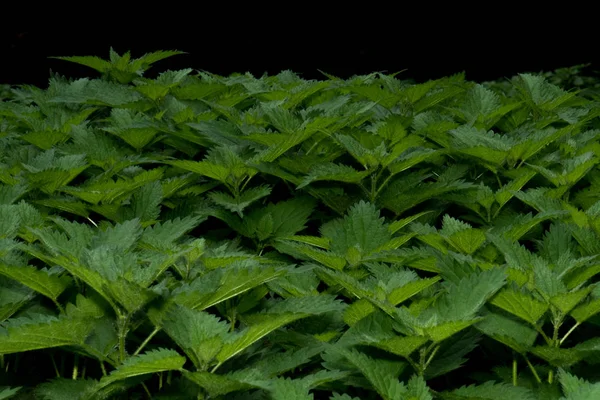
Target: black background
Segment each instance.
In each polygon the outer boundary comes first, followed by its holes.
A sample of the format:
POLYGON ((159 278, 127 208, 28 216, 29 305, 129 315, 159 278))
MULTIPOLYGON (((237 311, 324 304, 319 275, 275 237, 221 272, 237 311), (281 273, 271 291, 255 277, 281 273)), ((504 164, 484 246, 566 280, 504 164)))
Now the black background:
POLYGON ((474 15, 466 7, 454 6, 454 10, 440 10, 432 3, 395 10, 365 6, 350 17, 340 13, 311 10, 307 8, 281 8, 276 15, 264 7, 233 12, 226 7, 237 7, 232 3, 219 8, 181 9, 176 16, 157 8, 152 17, 131 15, 127 18, 117 19, 98 15, 99 22, 94 20, 95 10, 85 15, 87 19, 73 18, 78 23, 58 21, 43 27, 37 23, 30 26, 16 25, 0 30, 0 84, 30 84, 45 87, 51 71, 74 78, 96 76, 93 70, 67 62, 47 58, 51 56, 94 55, 107 58, 111 46, 121 54, 130 49, 134 58, 155 50, 180 50, 189 53, 158 62, 148 73, 149 77, 167 69, 193 68, 223 75, 239 72, 250 72, 259 78, 264 73, 274 74, 289 68, 308 80, 325 78, 318 70, 344 78, 377 71, 392 73, 405 69, 398 78, 425 81, 465 71, 468 80, 481 81, 508 78, 520 72, 539 72, 591 62, 591 69, 600 70, 598 59, 600 51, 596 22, 584 19, 593 12, 573 6, 544 13, 537 9, 525 11, 515 6, 503 14, 498 6, 506 3, 488 3, 485 12, 474 15), (434 15, 427 9, 435 6, 438 12, 434 15))

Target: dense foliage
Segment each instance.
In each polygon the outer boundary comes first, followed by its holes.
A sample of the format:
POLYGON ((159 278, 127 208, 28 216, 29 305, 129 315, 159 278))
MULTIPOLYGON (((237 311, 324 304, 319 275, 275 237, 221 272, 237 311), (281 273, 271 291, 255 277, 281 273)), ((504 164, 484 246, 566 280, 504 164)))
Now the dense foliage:
POLYGON ((63 57, 96 70, 102 75, 92 79, 51 78, 47 89, 26 86, 0 89, 0 267, 0 399, 313 399, 429 400, 433 399, 592 400, 600 398, 598 363, 600 359, 600 259, 600 115, 598 81, 581 75, 578 67, 546 75, 522 74, 509 81, 476 84, 459 75, 417 84, 379 73, 344 80, 328 75, 324 81, 308 81, 289 71, 260 78, 241 74, 225 77, 190 69, 164 72, 154 79, 143 77, 152 64, 179 52, 156 52, 137 59, 111 51, 109 61, 94 57, 63 57))

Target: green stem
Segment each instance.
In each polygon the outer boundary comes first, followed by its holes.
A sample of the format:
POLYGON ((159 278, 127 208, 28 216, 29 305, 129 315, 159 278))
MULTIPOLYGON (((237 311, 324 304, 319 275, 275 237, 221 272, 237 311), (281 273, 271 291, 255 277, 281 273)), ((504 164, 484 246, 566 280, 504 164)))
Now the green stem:
POLYGON ((109 363, 112 366, 116 368, 117 364, 117 363, 108 358, 107 358, 100 352, 94 348, 88 345, 84 344, 80 344, 79 346, 84 350, 91 355, 92 355, 97 359, 102 362, 104 361, 109 363))
POLYGON ((541 328, 542 327, 535 326, 536 331, 538 331, 544 339, 548 345, 552 345, 552 341, 545 333, 541 328))
POLYGON ((77 379, 78 371, 79 355, 77 354, 75 354, 74 358, 74 362, 72 375, 72 379, 75 380, 77 379))
POLYGON ((371 203, 374 203, 376 194, 376 182, 377 178, 375 176, 371 175, 371 184, 370 199, 371 203))
POLYGON ((213 373, 219 368, 222 364, 220 361, 210 372, 213 373))
POLYGON ((559 345, 562 345, 565 340, 580 324, 578 321, 564 336, 561 340, 560 339, 559 345))
POLYGON ((431 362, 434 356, 439 349, 440 347, 438 344, 433 350, 424 366, 424 370, 428 369, 427 368, 431 362))
POLYGON ((105 368, 104 363, 101 359, 100 362, 100 364, 103 375, 103 376, 107 376, 107 372, 105 368))
POLYGON ((51 355, 51 360, 56 374, 57 378, 60 378, 60 374, 54 358, 54 354, 51 355))
POLYGON ((119 315, 118 326, 119 350, 119 362, 122 363, 125 361, 126 356, 125 341, 128 331, 129 319, 129 315, 119 315))
POLYGON ((145 384, 145 383, 142 382, 141 384, 143 387, 148 397, 148 399, 152 400, 152 396, 149 390, 145 384))
POLYGON ((138 355, 140 352, 147 344, 160 330, 160 328, 156 327, 150 334, 141 344, 138 348, 134 353, 133 356, 138 355))
POLYGON ((514 352, 513 355, 512 372, 512 376, 513 386, 518 386, 518 381, 517 376, 518 378, 517 371, 517 362, 514 352))
POLYGON ((391 174, 387 177, 377 191, 376 190, 375 197, 377 198, 383 189, 385 189, 385 188, 388 183, 392 178, 395 175, 391 174))
POLYGON ((559 340, 558 338, 559 334, 559 330, 562 325, 562 318, 558 317, 553 319, 553 337, 552 341, 554 346, 559 345, 559 340))
POLYGON ((372 196, 371 195, 370 193, 365 187, 362 183, 359 183, 359 186, 363 191, 366 195, 368 197, 372 196))
POLYGON ((499 186, 499 189, 503 187, 503 186, 497 173, 493 174, 495 175, 499 186))
POLYGON ((236 320, 236 310, 235 306, 231 306, 231 323, 230 332, 234 332, 235 328, 236 320))
POLYGON ((548 374, 548 383, 551 384, 553 383, 553 374, 554 372, 551 368, 548 374))
POLYGON ((243 191, 248 183, 249 183, 252 178, 252 176, 248 176, 244 183, 243 184, 240 191, 243 191))
POLYGON ((413 368, 415 371, 419 373, 420 369, 418 364, 413 361, 410 357, 406 357, 406 359, 413 368))
POLYGON ((52 299, 52 300, 59 310, 62 315, 63 313, 64 315, 65 311, 61 304, 59 303, 54 299, 52 299))
POLYGON ((534 367, 529 360, 525 354, 523 354, 523 356, 525 359, 536 380, 538 383, 542 383, 542 381, 534 367))

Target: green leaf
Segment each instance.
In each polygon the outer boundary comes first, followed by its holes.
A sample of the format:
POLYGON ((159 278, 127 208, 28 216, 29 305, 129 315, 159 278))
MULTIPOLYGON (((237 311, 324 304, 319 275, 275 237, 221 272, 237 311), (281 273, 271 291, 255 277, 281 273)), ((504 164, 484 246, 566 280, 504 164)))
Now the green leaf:
POLYGON ((127 109, 113 108, 111 111, 110 122, 112 124, 102 129, 118 137, 139 151, 141 150, 152 141, 159 130, 154 121, 142 113, 127 109))
POLYGON ((385 146, 378 147, 374 149, 369 149, 365 147, 358 141, 349 135, 335 134, 335 137, 357 161, 361 163, 365 169, 373 169, 379 166, 381 160, 385 154, 385 146))
POLYGON ((291 236, 283 237, 282 240, 287 240, 307 244, 327 250, 329 247, 330 239, 321 237, 314 236, 300 235, 293 235, 291 236))
POLYGON ((220 364, 241 352, 263 337, 277 329, 296 320, 309 316, 309 314, 293 313, 285 313, 283 314, 261 314, 261 318, 256 318, 253 324, 240 333, 235 341, 224 344, 221 350, 216 357, 220 364))
POLYGON ((187 160, 179 160, 175 161, 165 161, 165 163, 173 166, 179 168, 192 172, 199 175, 206 176, 224 183, 226 182, 230 172, 229 168, 225 167, 225 166, 206 161, 199 161, 199 162, 187 160))
POLYGON ((429 339, 436 343, 438 343, 450 337, 472 325, 480 321, 483 318, 477 318, 473 319, 458 321, 453 321, 442 323, 432 327, 423 328, 424 333, 429 337, 429 339))
POLYGON ((129 358, 120 366, 109 374, 101 379, 98 385, 99 389, 105 387, 117 381, 126 379, 131 377, 165 371, 174 370, 180 370, 186 362, 186 358, 179 355, 176 351, 162 348, 149 351, 144 354, 133 356, 129 358))
POLYGON ((99 397, 96 391, 97 381, 92 379, 80 379, 76 380, 63 378, 56 378, 49 382, 43 383, 39 385, 35 388, 35 394, 45 400, 85 400, 96 397, 102 399, 104 398, 100 396, 99 397))
POLYGON ((535 326, 537 322, 545 313, 550 308, 548 304, 537 300, 528 294, 511 289, 506 288, 501 291, 491 299, 490 303, 510 313, 519 317, 535 326))
POLYGON ((449 392, 447 391, 441 393, 446 398, 460 400, 504 400, 508 398, 512 400, 537 400, 537 396, 530 389, 522 387, 514 386, 504 383, 498 383, 489 381, 479 385, 462 386, 462 387, 449 392))
POLYGON ((140 244, 143 244, 157 250, 167 250, 173 243, 187 232, 193 229, 201 222, 201 218, 196 217, 187 216, 183 218, 178 217, 172 220, 167 220, 161 223, 160 222, 144 230, 140 238, 140 244))
POLYGON ((545 345, 543 346, 537 346, 530 349, 531 353, 545 360, 552 365, 556 367, 569 367, 582 359, 582 354, 575 349, 569 349, 552 347, 545 345))
POLYGON ((34 293, 28 288, 14 281, 6 279, 0 279, 0 321, 3 321, 15 314, 19 309, 32 300, 34 293))
POLYGON ((321 164, 318 164, 311 168, 310 172, 295 189, 300 189, 316 181, 331 181, 351 183, 359 183, 371 173, 368 171, 358 171, 349 166, 345 165, 330 163, 325 163, 321 164))
POLYGON ((301 297, 292 297, 279 301, 270 304, 265 311, 269 313, 283 313, 292 312, 304 314, 312 314, 316 315, 328 312, 342 312, 346 306, 341 300, 336 300, 336 295, 322 294, 316 295, 308 295, 301 297))
POLYGON ((574 308, 583 301, 594 288, 594 286, 589 286, 582 289, 574 291, 567 293, 562 293, 555 296, 550 299, 550 302, 559 309, 562 313, 567 314, 574 308))
POLYGON ((14 396, 22 387, 20 386, 18 387, 12 387, 14 388, 6 387, 0 387, 0 400, 3 400, 8 399, 14 396))
POLYGON ((383 340, 378 342, 370 343, 372 345, 379 348, 400 356, 407 358, 415 351, 421 347, 429 341, 428 337, 420 336, 404 336, 406 337, 397 336, 392 338, 383 340))
POLYGON ((403 155, 395 159, 395 161, 388 165, 388 169, 392 175, 397 174, 413 167, 427 160, 444 154, 444 151, 437 150, 431 149, 425 149, 422 148, 418 149, 412 149, 407 151, 403 153, 403 155))
POLYGON ((331 400, 361 400, 360 398, 356 397, 352 397, 346 394, 343 394, 341 395, 336 392, 334 392, 334 394, 328 399, 331 400))
POLYGON ((270 392, 271 397, 275 400, 311 400, 315 397, 307 392, 314 387, 346 377, 348 373, 340 371, 325 371, 323 370, 303 377, 299 379, 294 379, 279 377, 272 379, 265 384, 259 385, 270 392))
POLYGON ((247 189, 238 196, 235 197, 223 192, 211 192, 207 194, 215 203, 222 206, 231 211, 239 214, 243 218, 243 210, 258 199, 268 196, 271 192, 271 187, 265 185, 258 187, 247 189))
POLYGON ((428 380, 448 373, 461 367, 469 360, 464 357, 475 349, 478 345, 481 335, 475 330, 464 330, 450 338, 439 345, 438 350, 435 354, 435 356, 425 371, 424 378, 428 380))
POLYGON ((450 236, 446 237, 446 241, 459 251, 463 253, 470 254, 474 253, 486 240, 485 234, 481 230, 472 228, 454 233, 450 236))
POLYGON ((361 201, 350 208, 346 217, 342 219, 337 219, 323 225, 320 230, 323 236, 331 239, 330 251, 339 255, 345 255, 349 249, 355 247, 360 253, 362 257, 370 254, 378 248, 391 240, 391 233, 389 232, 388 225, 384 222, 384 218, 380 218, 380 211, 372 204, 361 201))
POLYGON ((344 322, 350 326, 355 325, 359 321, 377 310, 375 306, 370 302, 362 298, 355 301, 347 307, 343 315, 344 322))
POLYGON ((282 268, 269 267, 265 266, 247 267, 241 266, 237 267, 231 266, 224 271, 220 270, 216 270, 200 277, 199 277, 186 288, 185 287, 173 297, 173 301, 177 303, 196 310, 203 310, 231 298, 241 294, 253 288, 273 280, 286 274, 287 270, 282 268), (202 284, 202 281, 213 281, 213 276, 218 279, 218 285, 210 289, 215 291, 198 291, 195 287, 196 283, 202 284))
POLYGON ((398 379, 398 373, 404 368, 404 363, 393 362, 387 362, 391 365, 387 365, 381 359, 375 360, 368 356, 353 349, 349 350, 341 348, 336 348, 336 351, 340 353, 352 363, 369 381, 373 386, 379 395, 385 400, 401 400, 405 399, 407 389, 398 379))
POLYGON ((473 122, 480 118, 485 118, 501 107, 501 101, 499 96, 491 90, 486 88, 480 84, 476 84, 467 94, 459 109, 461 112, 466 122, 473 122))
POLYGON ((558 374, 558 378, 563 390, 565 397, 563 397, 559 400, 593 400, 600 396, 600 384, 596 383, 590 383, 567 372, 563 369, 559 367, 558 374))
POLYGON ((387 299, 389 303, 396 306, 411 297, 415 295, 429 287, 439 281, 441 278, 440 276, 436 276, 437 277, 423 279, 417 280, 419 281, 410 282, 400 287, 394 289, 388 294, 387 299))
POLYGON ((177 305, 171 309, 169 313, 163 321, 163 327, 165 331, 187 354, 198 369, 203 370, 212 362, 221 349, 230 328, 227 323, 212 315, 203 311, 192 310, 186 307, 177 305))
POLYGON ((32 266, 10 266, 0 262, 0 273, 19 282, 37 292, 51 299, 56 300, 61 293, 72 284, 72 279, 65 275, 60 275, 56 269, 39 269, 32 266))
POLYGON ((72 104, 90 104, 102 106, 110 106, 115 107, 122 106, 140 101, 144 98, 140 93, 136 92, 133 87, 98 79, 92 80, 85 78, 74 81, 60 89, 54 98, 49 102, 72 104))
POLYGON ((85 218, 89 218, 90 213, 87 207, 88 205, 82 202, 76 201, 72 198, 62 198, 54 197, 54 198, 39 200, 32 201, 33 204, 39 205, 47 207, 74 214, 85 218))
POLYGON ((48 57, 72 62, 92 68, 99 72, 103 73, 108 71, 113 66, 110 62, 100 58, 96 56, 72 56, 68 57, 48 57))
POLYGON ((156 292, 120 277, 104 284, 104 291, 109 294, 131 314, 132 314, 139 310, 156 297, 158 296, 156 292))
POLYGON ((474 326, 483 333, 504 344, 510 347, 519 353, 524 354, 530 350, 534 343, 538 335, 537 331, 519 322, 499 314, 491 313, 486 313, 484 319, 474 326))
POLYGON ((573 309, 570 314, 577 322, 581 324, 593 316, 600 313, 600 299, 592 299, 585 303, 581 304, 573 309))
POLYGON ((255 234, 259 241, 264 241, 272 235, 273 231, 273 219, 271 214, 264 214, 260 219, 256 225, 256 230, 255 234))
MULTIPOLYGON (((340 256, 328 251, 324 251, 320 249, 313 248, 305 245, 301 245, 294 243, 281 243, 287 245, 294 251, 306 256, 320 264, 335 270, 342 270, 347 263, 346 258, 342 256, 340 256)), ((282 247, 276 244, 275 247, 280 251, 285 251, 282 247)))
POLYGON ((391 234, 397 233, 396 232, 412 222, 417 219, 424 215, 434 212, 433 210, 429 210, 431 211, 426 211, 419 213, 416 214, 406 218, 395 221, 389 224, 388 229, 391 234))
POLYGON ((254 210, 243 220, 240 231, 245 236, 253 238, 257 238, 261 241, 267 242, 272 238, 276 239, 292 235, 304 229, 310 215, 316 205, 314 199, 305 197, 300 197, 292 199, 274 204, 271 203, 265 207, 254 210))
POLYGON ((201 371, 190 372, 186 370, 183 370, 183 376, 206 390, 211 397, 216 397, 228 394, 235 391, 240 391, 255 388, 256 386, 250 383, 240 381, 228 376, 214 374, 209 372, 201 371))
POLYGON ((567 92, 548 82, 543 76, 530 74, 519 74, 518 78, 515 82, 515 87, 521 94, 527 104, 531 106, 535 110, 540 110, 549 111, 554 109, 577 94, 574 92, 567 92))
POLYGON ((93 241, 93 247, 97 248, 102 247, 110 248, 114 251, 119 252, 127 252, 131 250, 143 233, 139 218, 135 218, 122 223, 118 223, 113 226, 109 226, 106 230, 100 231, 97 233, 93 241))
POLYGON ((289 350, 273 353, 267 356, 262 357, 258 360, 242 369, 237 371, 236 376, 243 376, 246 374, 253 376, 257 376, 261 378, 270 378, 282 375, 283 373, 294 370, 304 364, 310 363, 313 358, 321 353, 326 348, 325 344, 315 340, 314 344, 308 344, 295 350, 289 350))
POLYGON ((505 284, 505 277, 504 272, 497 268, 470 274, 459 281, 460 282, 454 283, 448 281, 443 284, 447 289, 447 293, 442 296, 436 304, 436 310, 442 321, 457 321, 469 319, 472 316, 484 305, 486 301, 498 291, 505 284))
POLYGON ((57 318, 38 315, 32 318, 26 318, 26 317, 11 319, 2 323, 0 331, 0 354, 8 354, 34 350, 50 348, 62 346, 74 346, 83 345, 87 337, 94 328, 94 324, 90 323, 90 319, 70 318, 63 316, 57 318))
POLYGON ((300 144, 308 139, 318 131, 315 129, 302 129, 299 131, 283 135, 272 134, 264 135, 255 134, 247 137, 248 139, 253 140, 259 139, 259 136, 266 136, 269 138, 278 139, 266 149, 257 155, 257 160, 264 162, 273 162, 291 148, 300 144))

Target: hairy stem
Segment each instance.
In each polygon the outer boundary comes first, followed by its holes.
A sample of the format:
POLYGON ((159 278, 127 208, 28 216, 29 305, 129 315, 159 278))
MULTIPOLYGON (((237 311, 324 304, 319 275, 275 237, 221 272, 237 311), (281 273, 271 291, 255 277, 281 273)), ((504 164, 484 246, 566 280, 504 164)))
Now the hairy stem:
POLYGON ((129 315, 119 315, 118 326, 119 352, 119 362, 122 363, 124 362, 126 357, 125 340, 128 333, 129 326, 129 315))

